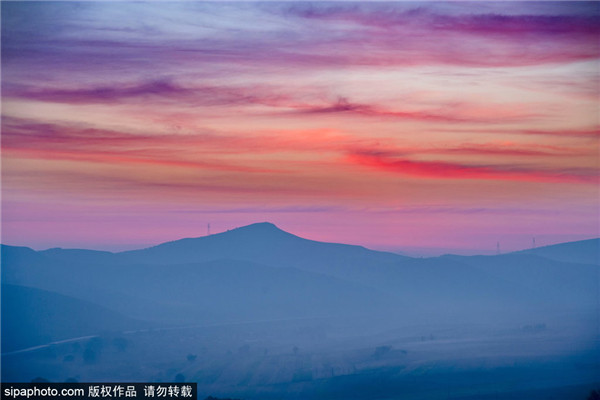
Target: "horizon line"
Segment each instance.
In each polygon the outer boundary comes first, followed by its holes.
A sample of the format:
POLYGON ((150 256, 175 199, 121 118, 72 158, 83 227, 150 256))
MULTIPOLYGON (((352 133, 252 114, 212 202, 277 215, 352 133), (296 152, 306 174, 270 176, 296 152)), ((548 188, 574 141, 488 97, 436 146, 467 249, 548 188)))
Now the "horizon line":
MULTIPOLYGON (((482 255, 488 256, 492 255, 502 255, 554 246, 564 244, 594 240, 600 240, 600 236, 589 237, 591 238, 556 242, 548 244, 537 245, 534 247, 526 247, 516 250, 510 250, 497 253, 496 246, 491 246, 490 249, 455 247, 433 246, 376 246, 377 248, 360 244, 318 240, 308 238, 300 236, 282 229, 274 223, 267 221, 262 221, 236 227, 213 233, 207 233, 206 235, 182 237, 175 239, 163 241, 153 244, 132 243, 120 245, 121 249, 116 250, 114 245, 106 244, 93 245, 90 247, 63 247, 59 246, 47 247, 42 247, 17 244, 8 244, 0 240, 0 245, 5 246, 27 248, 37 252, 53 250, 72 250, 95 251, 116 254, 132 251, 143 250, 178 241, 200 239, 221 235, 234 231, 258 225, 270 225, 280 231, 297 237, 301 239, 322 243, 339 244, 362 247, 371 251, 392 253, 402 256, 413 258, 433 258, 448 255, 473 256, 482 255)), ((539 236, 532 236, 533 239, 539 236)))

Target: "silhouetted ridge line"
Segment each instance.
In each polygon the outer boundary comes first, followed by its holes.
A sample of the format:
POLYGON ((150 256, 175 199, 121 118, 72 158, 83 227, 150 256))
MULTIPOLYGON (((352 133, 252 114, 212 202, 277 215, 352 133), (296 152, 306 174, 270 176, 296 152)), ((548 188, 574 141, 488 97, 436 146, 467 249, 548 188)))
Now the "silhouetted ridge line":
POLYGON ((591 264, 600 265, 600 238, 568 242, 545 246, 514 252, 509 254, 519 255, 526 254, 534 255, 558 261, 576 263, 591 264))
POLYGON ((124 254, 133 252, 158 248, 171 245, 178 244, 198 242, 202 242, 208 240, 227 239, 231 238, 238 239, 245 236, 248 237, 255 237, 259 236, 263 239, 269 239, 277 237, 291 237, 303 240, 308 240, 292 234, 281 229, 274 224, 269 222, 260 222, 228 230, 223 232, 202 236, 190 238, 183 238, 158 244, 150 247, 137 250, 124 251, 118 254, 124 254), (267 235, 278 235, 276 236, 265 236, 267 235))

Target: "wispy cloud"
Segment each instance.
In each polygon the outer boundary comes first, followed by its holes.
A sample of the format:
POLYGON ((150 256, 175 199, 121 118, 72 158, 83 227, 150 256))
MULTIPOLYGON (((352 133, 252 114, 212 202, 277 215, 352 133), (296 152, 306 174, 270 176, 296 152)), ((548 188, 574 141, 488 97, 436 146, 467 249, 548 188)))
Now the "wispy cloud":
POLYGON ((436 179, 471 179, 494 180, 510 180, 517 181, 579 183, 598 184, 600 176, 598 170, 593 168, 571 168, 559 169, 526 167, 522 166, 488 165, 467 164, 439 161, 432 161, 412 160, 406 157, 397 157, 386 152, 365 150, 348 154, 348 161, 354 164, 369 167, 402 175, 436 179))
POLYGON ((569 148, 557 146, 539 145, 517 145, 513 143, 509 143, 497 142, 499 143, 475 144, 469 144, 452 147, 423 149, 420 151, 425 154, 456 154, 486 156, 512 156, 535 157, 554 157, 577 156, 586 154, 590 155, 594 153, 589 149, 575 148, 569 148))
POLYGON ((530 119, 538 116, 537 114, 514 105, 509 107, 497 104, 488 106, 461 104, 456 103, 443 105, 431 110, 409 111, 386 109, 383 105, 353 103, 344 97, 339 97, 337 101, 333 103, 322 105, 298 106, 295 112, 302 114, 324 115, 341 113, 341 114, 404 120, 413 120, 437 123, 464 123, 468 122, 483 123, 504 123, 508 121, 517 121, 530 119))
POLYGON ((441 113, 422 111, 394 111, 386 110, 376 106, 365 104, 352 103, 346 98, 340 97, 337 101, 331 104, 316 106, 317 105, 299 106, 295 112, 302 114, 312 114, 316 115, 323 114, 328 114, 343 113, 348 115, 352 114, 361 116, 376 117, 383 117, 400 119, 429 121, 440 122, 465 122, 465 120, 458 115, 445 115, 441 113))
POLYGON ((549 14, 535 14, 526 12, 519 14, 510 13, 511 6, 507 4, 504 15, 500 9, 488 11, 484 9, 478 12, 472 8, 466 12, 458 8, 445 10, 451 13, 443 14, 436 4, 423 3, 419 5, 409 4, 398 6, 392 3, 388 4, 332 3, 328 4, 304 3, 295 3, 283 7, 286 14, 308 19, 330 21, 348 21, 378 29, 386 30, 408 26, 430 30, 467 33, 479 36, 483 34, 498 34, 519 36, 526 33, 546 34, 559 36, 563 34, 584 35, 594 36, 600 33, 598 9, 593 4, 587 4, 587 13, 552 15, 553 10, 549 9, 549 14))
MULTIPOLYGON (((18 154, 22 157, 45 159, 58 159, 119 164, 148 164, 159 166, 210 169, 239 172, 256 173, 279 173, 284 171, 276 168, 265 168, 203 157, 190 157, 190 148, 193 154, 196 146, 206 146, 214 148, 224 148, 236 142, 236 138, 219 136, 210 134, 187 135, 153 135, 134 133, 126 133, 109 130, 85 127, 31 122, 14 119, 4 119, 3 124, 2 146, 5 152, 18 154)), ((242 139, 242 143, 237 143, 238 148, 248 143, 242 139)))
POLYGON ((533 112, 518 104, 509 105, 495 104, 486 105, 462 103, 442 104, 420 110, 405 110, 392 108, 383 104, 354 102, 342 95, 332 102, 322 99, 330 97, 330 93, 317 88, 306 87, 299 93, 293 93, 290 89, 271 85, 237 86, 185 86, 166 80, 156 80, 132 85, 116 84, 69 89, 44 87, 27 87, 23 85, 5 84, 4 93, 6 97, 77 105, 88 104, 106 104, 171 105, 183 109, 198 107, 239 107, 260 105, 268 108, 248 113, 262 114, 269 112, 275 115, 306 115, 323 116, 339 114, 350 116, 420 121, 436 123, 504 123, 508 121, 520 121, 539 117, 538 113, 533 112))
POLYGON ((600 138, 600 127, 588 127, 580 128, 572 127, 561 129, 529 129, 520 127, 516 127, 512 129, 501 129, 493 127, 487 127, 483 129, 476 129, 464 127, 458 129, 445 127, 440 128, 434 128, 435 131, 451 133, 484 133, 496 135, 525 135, 560 137, 569 137, 594 140, 600 138))
MULTIPOLYGON (((189 17, 182 21, 183 26, 173 26, 167 13, 182 17, 184 11, 174 6, 167 7, 162 18, 142 12, 146 6, 140 2, 126 5, 130 13, 140 15, 140 27, 132 34, 123 31, 123 22, 110 20, 111 4, 97 4, 88 13, 105 24, 104 28, 119 34, 99 35, 97 27, 87 27, 83 22, 73 27, 73 20, 77 19, 77 9, 69 9, 63 29, 56 29, 49 20, 44 20, 41 28, 32 20, 20 27, 14 23, 3 31, 3 58, 8 66, 37 63, 38 70, 68 71, 72 74, 84 74, 90 71, 108 76, 117 71, 145 70, 154 75, 188 70, 200 65, 202 73, 208 76, 225 76, 233 70, 242 71, 259 67, 269 71, 299 68, 306 70, 354 66, 375 66, 451 65, 485 67, 540 65, 598 59, 598 41, 600 18, 597 11, 590 15, 515 15, 507 4, 505 14, 500 10, 490 13, 473 11, 466 13, 447 12, 434 5, 417 7, 410 4, 386 3, 364 4, 335 2, 326 4, 309 3, 267 4, 246 7, 244 13, 232 13, 229 5, 212 5, 210 12, 227 20, 235 29, 219 29, 220 35, 208 34, 220 28, 195 24, 189 17), (256 30, 246 23, 249 17, 264 21, 263 29, 256 30), (282 16, 294 19, 292 24, 279 24, 276 19, 282 16), (173 33, 179 31, 187 32, 187 36, 173 33), (70 31, 77 30, 78 39, 70 31)), ((35 15, 30 7, 11 6, 9 10, 16 20, 23 15, 35 15)), ((189 9, 204 19, 206 10, 189 9)))
POLYGON ((337 206, 308 206, 292 205, 294 206, 270 207, 265 206, 259 207, 225 208, 199 209, 183 209, 173 210, 172 213, 195 214, 208 214, 239 213, 248 213, 252 214, 259 213, 322 213, 341 212, 347 210, 343 207, 337 206))
POLYGON ((463 207, 438 205, 426 206, 416 206, 409 205, 402 207, 366 209, 369 213, 400 214, 420 214, 424 215, 439 214, 477 215, 478 214, 501 215, 557 215, 557 211, 549 209, 541 209, 506 207, 463 207))
POLYGON ((35 87, 31 88, 20 85, 6 85, 5 95, 11 97, 72 104, 119 103, 133 101, 158 103, 175 102, 180 106, 226 106, 244 104, 252 104, 277 105, 283 102, 290 102, 290 97, 277 92, 272 89, 255 87, 207 86, 194 86, 186 87, 167 80, 153 80, 130 85, 119 83, 97 86, 68 89, 62 88, 35 87))
MULTIPOLYGON (((424 4, 418 5, 406 4, 398 6, 393 3, 362 4, 352 3, 332 3, 326 4, 298 3, 281 6, 280 12, 317 23, 328 24, 338 27, 343 24, 356 27, 345 39, 338 42, 347 44, 354 43, 372 50, 379 48, 388 52, 374 51, 361 55, 364 64, 372 63, 404 65, 443 64, 485 66, 519 66, 593 59, 598 58, 597 38, 600 33, 600 17, 597 9, 590 4, 585 13, 564 15, 515 14, 498 9, 491 12, 479 11, 460 12, 459 7, 444 14, 438 4, 424 4), (552 42, 551 46, 541 46, 542 43, 552 42)), ((358 56, 347 61, 360 62, 358 56)))
POLYGON ((346 157, 353 163, 374 167, 383 171, 391 171, 407 175, 451 179, 484 179, 592 182, 597 176, 592 169, 558 169, 550 167, 535 169, 523 167, 502 165, 503 158, 511 156, 523 159, 550 157, 571 157, 591 154, 589 148, 575 147, 570 148, 540 144, 517 144, 509 142, 470 144, 459 144, 448 146, 398 146, 385 137, 359 138, 333 131, 324 130, 276 132, 248 135, 239 132, 225 135, 210 131, 185 134, 147 134, 139 132, 124 132, 83 126, 36 122, 12 118, 3 118, 2 146, 6 154, 16 154, 21 157, 45 159, 60 159, 78 161, 89 161, 113 164, 145 164, 157 166, 206 169, 245 173, 281 173, 297 171, 301 164, 293 161, 267 167, 268 163, 256 162, 239 156, 286 152, 306 155, 305 167, 318 163, 317 159, 309 161, 314 153, 331 152, 330 162, 346 157), (489 157, 500 164, 479 165, 475 163, 456 163, 445 161, 418 161, 414 158, 424 155, 459 156, 489 157), (230 155, 238 155, 236 162, 222 157, 230 155))

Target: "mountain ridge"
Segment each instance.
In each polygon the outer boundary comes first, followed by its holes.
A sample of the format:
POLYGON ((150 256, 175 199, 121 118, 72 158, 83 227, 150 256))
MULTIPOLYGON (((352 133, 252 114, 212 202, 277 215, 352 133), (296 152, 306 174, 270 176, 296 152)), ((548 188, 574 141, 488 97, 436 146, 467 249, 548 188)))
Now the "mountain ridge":
POLYGON ((566 242, 545 246, 508 253, 509 254, 531 254, 560 261, 600 265, 600 238, 594 238, 578 241, 566 242))
MULTIPOLYGON (((455 256, 420 259, 372 250, 360 246, 312 241, 288 233, 269 223, 260 223, 205 237, 182 239, 139 250, 117 253, 95 251, 50 249, 38 252, 25 247, 2 246, 2 283, 31 287, 86 301, 131 318, 167 323, 187 323, 200 324, 246 320, 266 320, 287 317, 321 317, 334 315, 354 318, 364 315, 379 315, 384 322, 415 323, 424 318, 434 318, 439 321, 493 321, 497 319, 524 321, 551 312, 590 312, 596 305, 599 265, 586 265, 553 260, 535 254, 521 253, 493 256, 455 256)), ((596 241, 561 245, 549 251, 565 256, 582 246, 592 255, 596 241)), ((83 315, 85 309, 57 299, 54 312, 72 308, 83 315)), ((15 306, 15 313, 27 311, 24 305, 15 306)), ((39 293, 32 298, 53 296, 39 293)))
MULTIPOLYGON (((304 238, 281 229, 271 222, 258 222, 217 233, 210 235, 175 239, 150 246, 137 249, 116 252, 78 248, 65 248, 57 247, 41 250, 35 250, 27 246, 19 246, 2 244, 3 247, 9 247, 24 252, 28 250, 51 258, 64 257, 66 253, 82 255, 86 251, 86 257, 90 255, 107 258, 114 256, 120 256, 145 251, 151 251, 177 245, 210 241, 234 238, 245 239, 244 235, 260 235, 264 239, 292 239, 314 243, 329 245, 346 246, 367 251, 397 256, 405 258, 419 258, 387 251, 375 250, 359 245, 354 245, 337 242, 325 242, 304 238)), ((592 247, 592 251, 598 253, 600 245, 600 238, 595 238, 583 240, 565 242, 543 246, 532 249, 525 249, 502 254, 530 253, 551 258, 547 253, 554 253, 554 250, 570 246, 583 247, 587 246, 592 247)), ((477 254, 461 257, 482 256, 477 254)), ((450 253, 443 256, 456 256, 450 253)), ((437 257, 424 257, 428 259, 437 257)))

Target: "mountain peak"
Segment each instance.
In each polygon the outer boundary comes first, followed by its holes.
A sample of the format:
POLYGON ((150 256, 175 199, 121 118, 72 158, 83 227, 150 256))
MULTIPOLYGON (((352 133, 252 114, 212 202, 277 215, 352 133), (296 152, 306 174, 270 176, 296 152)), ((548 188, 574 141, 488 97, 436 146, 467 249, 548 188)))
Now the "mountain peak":
POLYGON ((251 230, 270 231, 283 231, 274 224, 269 222, 259 222, 236 228, 236 230, 251 230))
POLYGON ((264 238, 268 237, 288 235, 295 236, 281 229, 274 224, 269 222, 259 222, 232 229, 212 236, 219 236, 223 235, 228 236, 236 236, 241 235, 244 237, 252 236, 250 237, 260 237, 264 238))

